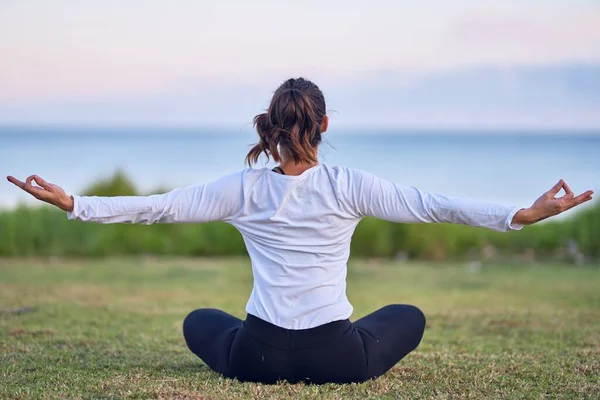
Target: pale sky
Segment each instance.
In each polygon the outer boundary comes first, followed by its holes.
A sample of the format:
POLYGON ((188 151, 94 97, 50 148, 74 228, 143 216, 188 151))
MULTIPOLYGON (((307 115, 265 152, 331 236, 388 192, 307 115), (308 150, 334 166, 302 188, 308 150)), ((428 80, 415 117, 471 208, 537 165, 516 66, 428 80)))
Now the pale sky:
POLYGON ((268 80, 274 84, 273 76, 294 75, 349 76, 353 73, 396 69, 425 70, 486 64, 500 65, 545 64, 577 62, 600 63, 600 1, 482 1, 319 0, 289 1, 262 0, 166 1, 1 0, 0 5, 0 102, 25 101, 33 99, 68 99, 84 96, 154 92, 180 87, 198 81, 254 83, 268 80))

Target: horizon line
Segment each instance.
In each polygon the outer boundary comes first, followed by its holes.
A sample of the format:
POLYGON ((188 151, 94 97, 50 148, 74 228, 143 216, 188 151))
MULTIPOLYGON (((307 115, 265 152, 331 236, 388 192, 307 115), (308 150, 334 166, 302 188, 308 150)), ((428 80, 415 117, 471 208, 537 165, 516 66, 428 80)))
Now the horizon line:
MULTIPOLYGON (((398 125, 337 124, 330 127, 329 131, 353 133, 360 131, 367 133, 386 133, 405 134, 411 131, 422 133, 484 133, 491 134, 495 133, 504 134, 559 134, 563 133, 596 134, 600 135, 600 126, 560 126, 556 127, 540 126, 480 126, 474 125, 466 126, 398 125)), ((0 134, 4 134, 6 129, 29 130, 54 130, 59 129, 69 131, 82 129, 87 131, 108 130, 121 130, 130 131, 147 130, 151 131, 166 130, 176 130, 180 132, 216 129, 221 131, 225 130, 242 133, 248 130, 255 131, 251 122, 243 125, 229 124, 134 124, 92 124, 70 123, 0 123, 0 134)), ((204 134, 208 132, 194 132, 204 134)))

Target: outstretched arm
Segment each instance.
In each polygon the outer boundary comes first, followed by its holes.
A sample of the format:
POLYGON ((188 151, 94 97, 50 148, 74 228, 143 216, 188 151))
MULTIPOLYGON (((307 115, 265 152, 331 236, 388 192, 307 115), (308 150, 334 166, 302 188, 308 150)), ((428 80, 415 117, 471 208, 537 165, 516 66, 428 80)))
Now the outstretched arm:
POLYGON ((510 207, 485 201, 451 198, 441 195, 428 193, 409 186, 401 186, 367 173, 355 171, 351 176, 353 202, 360 216, 371 216, 394 222, 415 223, 451 223, 482 227, 498 231, 516 230, 558 214, 592 199, 593 191, 587 191, 576 197, 567 184, 562 179, 552 188, 541 196, 528 208, 510 207), (564 188, 565 196, 555 197, 564 188))
POLYGON ((145 224, 160 223, 226 221, 240 209, 242 194, 241 175, 237 173, 206 184, 190 186, 173 190, 165 194, 146 196, 118 196, 114 197, 76 196, 69 196, 58 186, 47 182, 35 174, 29 177, 24 182, 9 176, 8 180, 38 199, 58 207, 67 212, 70 219, 102 223, 134 223, 145 224))

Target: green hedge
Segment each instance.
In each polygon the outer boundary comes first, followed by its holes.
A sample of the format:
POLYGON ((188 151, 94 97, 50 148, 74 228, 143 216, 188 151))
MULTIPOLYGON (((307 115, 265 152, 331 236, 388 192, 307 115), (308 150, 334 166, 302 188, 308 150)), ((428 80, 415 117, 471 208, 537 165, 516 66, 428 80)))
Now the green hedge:
MULTIPOLYGON (((95 256, 139 254, 206 256, 245 255, 246 251, 241 236, 236 229, 224 223, 190 224, 157 224, 150 226, 116 224, 106 225, 68 221, 64 212, 44 206, 35 208, 22 207, 13 211, 0 213, 0 256, 95 256)), ((353 256, 390 258, 401 252, 414 259, 461 259, 489 244, 501 253, 519 253, 532 248, 536 253, 550 257, 560 248, 565 247, 571 239, 577 241, 582 252, 588 256, 600 257, 600 207, 596 206, 579 213, 569 220, 528 227, 519 232, 499 233, 480 228, 443 224, 411 225, 390 223, 366 217, 359 225, 352 240, 352 252, 353 256)))
MULTIPOLYGON (((157 224, 150 226, 116 224, 110 225, 93 224, 67 220, 65 213, 47 206, 37 207, 22 207, 13 210, 0 212, 0 257, 142 255, 231 256, 247 254, 242 238, 236 229, 224 223, 190 224, 157 224)), ((600 205, 596 205, 574 214, 570 219, 527 227, 519 232, 500 233, 481 228, 444 224, 395 224, 371 218, 364 219, 359 225, 353 238, 351 252, 352 256, 392 258, 401 253, 412 259, 437 260, 460 259, 479 257, 480 249, 491 245, 498 255, 509 256, 533 250, 538 257, 553 258, 573 240, 578 243, 580 251, 588 257, 600 259, 600 205)), ((83 193, 89 195, 131 195, 137 193, 131 182, 120 171, 110 179, 96 183, 83 193)))

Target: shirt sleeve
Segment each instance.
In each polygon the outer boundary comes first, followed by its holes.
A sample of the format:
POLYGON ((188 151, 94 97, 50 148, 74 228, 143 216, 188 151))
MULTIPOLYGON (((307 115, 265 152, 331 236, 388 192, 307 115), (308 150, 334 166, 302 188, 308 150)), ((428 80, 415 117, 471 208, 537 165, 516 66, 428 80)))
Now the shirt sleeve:
POLYGON ((362 171, 352 170, 349 176, 348 190, 351 194, 349 199, 359 217, 370 216, 392 222, 407 223, 447 223, 460 224, 478 227, 483 227, 497 231, 521 230, 523 225, 512 223, 513 216, 522 208, 514 206, 508 206, 484 201, 458 198, 450 198, 443 195, 428 193, 411 186, 402 186, 362 171))
POLYGON ((242 184, 242 173, 236 173, 205 184, 194 185, 176 189, 164 194, 145 196, 123 196, 107 197, 85 196, 74 196, 74 210, 66 214, 69 219, 101 223, 131 223, 138 224, 169 223, 228 221, 241 209, 243 193, 242 184))

